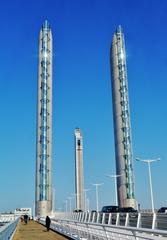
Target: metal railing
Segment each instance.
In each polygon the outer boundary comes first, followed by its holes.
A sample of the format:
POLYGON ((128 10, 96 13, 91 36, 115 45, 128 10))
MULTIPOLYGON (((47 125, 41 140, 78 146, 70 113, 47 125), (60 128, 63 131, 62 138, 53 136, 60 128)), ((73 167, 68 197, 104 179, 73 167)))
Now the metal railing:
MULTIPOLYGON (((145 239, 149 240, 162 239, 167 239, 167 214, 137 213, 109 213, 111 214, 97 212, 89 213, 84 212, 82 213, 56 213, 52 220, 51 227, 52 229, 73 239, 93 239, 106 240, 113 239, 117 240, 126 239, 145 239)), ((41 223, 45 223, 44 219, 41 219, 41 223)))
POLYGON ((16 229, 17 225, 19 221, 19 218, 15 219, 15 220, 4 224, 4 226, 1 226, 0 229, 0 240, 7 240, 12 239, 14 233, 16 229))
POLYGON ((17 217, 13 214, 0 214, 0 223, 5 222, 7 223, 8 222, 14 221, 17 217))

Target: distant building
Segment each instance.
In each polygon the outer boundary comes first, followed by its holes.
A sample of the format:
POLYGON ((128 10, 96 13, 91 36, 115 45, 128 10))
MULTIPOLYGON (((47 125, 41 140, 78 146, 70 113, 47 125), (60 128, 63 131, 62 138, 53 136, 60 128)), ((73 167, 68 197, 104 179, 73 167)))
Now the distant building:
POLYGON ((126 63, 126 57, 125 50, 124 35, 121 27, 119 26, 114 34, 112 42, 111 51, 111 62, 112 84, 112 92, 113 112, 114 128, 115 144, 116 166, 116 174, 122 176, 117 178, 117 183, 118 201, 120 207, 136 207, 136 203, 134 191, 134 184, 132 150, 131 126, 130 119, 130 115, 128 93, 128 85, 126 63))
POLYGON ((26 215, 28 215, 30 218, 31 220, 32 216, 32 209, 30 208, 18 208, 14 210, 14 216, 16 217, 20 217, 26 215))
POLYGON ((0 227, 3 226, 4 223, 7 223, 15 220, 17 217, 15 217, 15 214, 11 212, 9 213, 0 213, 0 227))
POLYGON ((35 215, 38 216, 45 216, 51 214, 52 206, 52 34, 50 26, 47 20, 43 24, 39 36, 39 54, 38 77, 38 101, 37 124, 37 141, 36 164, 36 178, 35 215))
POLYGON ((8 212, 10 213, 4 212, 6 213, 0 213, 0 223, 5 223, 13 221, 17 218, 19 217, 20 218, 21 216, 28 215, 28 218, 29 216, 31 220, 32 218, 32 209, 30 208, 18 208, 13 211, 15 212, 8 212))
POLYGON ((79 209, 84 210, 84 178, 83 161, 83 140, 81 132, 79 128, 76 128, 75 131, 75 184, 76 202, 76 208, 79 209))

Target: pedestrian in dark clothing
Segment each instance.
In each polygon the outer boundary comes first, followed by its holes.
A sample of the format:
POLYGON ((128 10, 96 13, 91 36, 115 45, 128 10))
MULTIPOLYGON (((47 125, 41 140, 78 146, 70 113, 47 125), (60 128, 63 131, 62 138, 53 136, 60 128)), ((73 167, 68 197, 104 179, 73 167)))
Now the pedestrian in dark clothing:
POLYGON ((24 221, 26 225, 28 221, 28 215, 26 213, 24 216, 24 221))
POLYGON ((46 225, 47 231, 49 231, 51 222, 51 218, 50 220, 49 216, 46 216, 46 225))

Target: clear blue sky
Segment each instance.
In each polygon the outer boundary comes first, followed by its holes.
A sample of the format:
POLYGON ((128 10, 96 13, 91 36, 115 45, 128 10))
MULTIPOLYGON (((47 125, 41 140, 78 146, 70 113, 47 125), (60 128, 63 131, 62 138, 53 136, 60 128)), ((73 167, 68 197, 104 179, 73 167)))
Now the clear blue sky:
MULTIPOLYGON (((74 127, 80 127, 82 131, 84 140, 84 155, 85 187, 92 189, 87 194, 90 200, 91 209, 95 209, 95 190, 91 183, 105 183, 100 188, 99 196, 100 206, 114 203, 114 183, 104 175, 115 173, 114 141, 113 130, 111 89, 109 55, 112 36, 117 26, 121 24, 124 30, 126 47, 131 115, 134 157, 149 158, 160 157, 161 161, 152 165, 153 186, 155 198, 155 207, 158 208, 162 205, 167 205, 166 171, 167 151, 167 45, 167 4, 166 0, 142 0, 138 1, 130 0, 52 0, 32 1, 7 0, 1 2, 0 27, 0 50, 1 54, 0 75, 0 109, 1 113, 0 124, 0 211, 13 210, 18 207, 32 207, 34 200, 35 170, 36 138, 37 66, 38 62, 38 35, 42 23, 46 18, 50 22, 53 34, 53 46, 54 50, 53 67, 53 183, 56 190, 56 209, 63 208, 65 200, 74 193, 74 127)), ((141 163, 134 162, 136 189, 136 197, 142 208, 151 208, 148 181, 147 167, 141 163)))

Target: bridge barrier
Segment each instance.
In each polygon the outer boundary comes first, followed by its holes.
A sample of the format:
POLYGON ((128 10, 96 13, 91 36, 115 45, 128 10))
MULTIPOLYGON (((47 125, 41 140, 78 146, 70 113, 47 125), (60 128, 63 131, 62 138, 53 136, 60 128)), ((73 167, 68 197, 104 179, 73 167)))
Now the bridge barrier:
MULTIPOLYGON (((82 213, 55 213, 55 215, 52 219, 51 228, 56 231, 73 239, 98 239, 102 240, 113 239, 125 239, 152 240, 167 239, 167 215, 162 214, 142 213, 126 213, 116 213, 111 214, 96 212, 92 213, 84 212, 82 213)), ((41 223, 45 225, 45 219, 41 219, 41 223)))
POLYGON ((5 222, 7 223, 8 222, 14 221, 17 217, 13 214, 0 214, 0 223, 5 222))
POLYGON ((0 227, 0 240, 8 240, 12 239, 18 223, 19 222, 19 218, 18 218, 14 220, 5 224, 5 225, 0 227))
POLYGON ((72 213, 68 213, 58 212, 60 213, 55 213, 53 217, 55 219, 60 219, 65 220, 63 219, 70 220, 74 220, 78 222, 83 222, 104 224, 120 226, 141 228, 152 229, 162 230, 167 231, 167 214, 161 213, 116 213, 88 212, 72 213))

